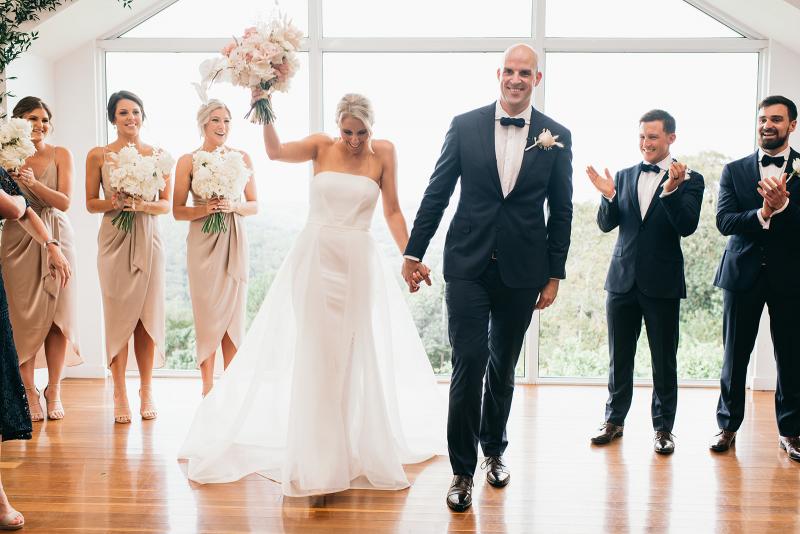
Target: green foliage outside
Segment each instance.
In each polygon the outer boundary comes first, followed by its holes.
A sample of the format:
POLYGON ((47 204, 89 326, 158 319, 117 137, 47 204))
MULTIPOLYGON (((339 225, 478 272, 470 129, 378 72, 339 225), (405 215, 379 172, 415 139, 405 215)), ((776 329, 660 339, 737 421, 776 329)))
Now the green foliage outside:
MULTIPOLYGON (((567 280, 562 283, 556 303, 543 314, 540 322, 539 375, 558 377, 606 377, 608 361, 604 281, 616 233, 603 234, 596 226, 596 203, 585 202, 575 204, 571 250, 567 266, 567 280)), ((721 168, 728 159, 719 153, 704 152, 697 155, 680 159, 705 176, 706 189, 699 227, 695 234, 683 241, 688 298, 681 303, 681 338, 678 357, 679 377, 692 379, 718 379, 722 355, 721 338, 722 294, 712 286, 712 280, 725 240, 715 228, 715 199, 721 168)), ((262 208, 265 214, 247 219, 251 273, 248 291, 247 322, 249 326, 290 246, 304 222, 305 207, 262 208)), ((175 369, 194 369, 194 333, 186 270, 185 238, 189 225, 164 218, 164 234, 167 250, 167 367, 175 369)), ((433 284, 412 295, 405 292, 407 301, 434 370, 440 375, 451 372, 451 352, 447 336, 444 301, 444 281, 441 274, 443 245, 446 228, 444 223, 430 245, 424 261, 433 269, 433 284)), ((399 284, 400 257, 382 220, 375 220, 373 232, 390 268, 396 269, 399 284)), ((651 377, 650 356, 644 327, 637 352, 636 377, 651 377)), ((415 212, 412 205, 404 210, 410 220, 415 212)), ((518 375, 524 372, 524 354, 518 367, 518 375)), ((575 180, 586 178, 576 173, 575 180)))
MULTIPOLYGON (((612 249, 617 237, 617 230, 604 235, 596 225, 597 203, 585 202, 575 204, 571 248, 567 266, 567 279, 561 286, 556 304, 542 314, 540 338, 540 376, 571 377, 606 377, 608 370, 607 327, 605 317, 605 292, 603 288, 612 249)), ((719 153, 703 152, 693 156, 678 158, 704 176, 706 186, 698 229, 691 237, 682 240, 688 296, 681 304, 681 333, 678 357, 678 377, 686 379, 715 379, 719 377, 722 358, 722 294, 711 284, 726 240, 715 227, 716 196, 721 169, 728 158, 719 153)), ((635 377, 650 378, 652 371, 646 333, 644 325, 637 349, 635 377)), ((574 180, 586 179, 576 173, 574 180)))

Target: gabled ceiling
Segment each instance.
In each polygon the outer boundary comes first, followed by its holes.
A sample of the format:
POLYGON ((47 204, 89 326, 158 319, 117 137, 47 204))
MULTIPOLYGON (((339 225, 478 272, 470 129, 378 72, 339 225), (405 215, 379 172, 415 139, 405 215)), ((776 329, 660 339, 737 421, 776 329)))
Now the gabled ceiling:
MULTIPOLYGON (((115 0, 74 0, 62 6, 55 14, 50 14, 35 27, 41 34, 30 50, 42 58, 54 61, 70 53, 87 42, 101 38, 133 21, 142 20, 163 4, 170 3, 165 0, 133 0, 132 9, 125 9, 115 0)), ((724 13, 728 20, 742 21, 744 27, 779 42, 800 55, 800 0, 701 0, 691 2, 700 5, 705 4, 720 13, 724 13)))

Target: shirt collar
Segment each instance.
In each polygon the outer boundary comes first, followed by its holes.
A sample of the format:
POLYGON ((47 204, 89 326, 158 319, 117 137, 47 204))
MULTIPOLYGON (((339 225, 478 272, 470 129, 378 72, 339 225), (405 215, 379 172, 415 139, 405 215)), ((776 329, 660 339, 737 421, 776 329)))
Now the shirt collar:
MULTIPOLYGON (((671 154, 668 153, 666 157, 657 163, 655 164, 663 171, 668 171, 672 162, 672 158, 671 154)), ((645 161, 642 161, 643 164, 649 164, 645 161)))
MULTIPOLYGON (((781 152, 771 156, 774 157, 783 157, 788 161, 790 155, 791 147, 787 145, 787 148, 781 152)), ((758 148, 758 160, 760 161, 766 153, 764 152, 762 148, 758 148)))
POLYGON ((495 110, 495 120, 498 120, 503 117, 516 118, 525 118, 526 124, 530 124, 530 120, 531 112, 529 107, 517 115, 511 116, 504 110, 498 101, 496 101, 495 110))

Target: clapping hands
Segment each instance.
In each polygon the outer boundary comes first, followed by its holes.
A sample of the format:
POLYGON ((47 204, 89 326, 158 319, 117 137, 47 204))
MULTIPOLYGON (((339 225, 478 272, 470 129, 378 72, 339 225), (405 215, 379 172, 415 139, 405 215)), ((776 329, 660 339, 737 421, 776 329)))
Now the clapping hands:
POLYGON ((688 178, 687 165, 676 161, 673 161, 670 166, 669 171, 669 176, 663 186, 663 191, 667 193, 671 193, 688 178))
POLYGON ((609 199, 613 198, 615 194, 615 187, 614 180, 607 168, 604 171, 605 176, 601 176, 595 169, 594 167, 590 165, 586 169, 587 176, 598 191, 605 197, 609 199))
POLYGON ((790 194, 786 188, 788 174, 784 172, 780 180, 775 177, 768 177, 758 182, 757 192, 763 197, 763 209, 767 216, 771 216, 776 211, 782 209, 788 199, 790 194))

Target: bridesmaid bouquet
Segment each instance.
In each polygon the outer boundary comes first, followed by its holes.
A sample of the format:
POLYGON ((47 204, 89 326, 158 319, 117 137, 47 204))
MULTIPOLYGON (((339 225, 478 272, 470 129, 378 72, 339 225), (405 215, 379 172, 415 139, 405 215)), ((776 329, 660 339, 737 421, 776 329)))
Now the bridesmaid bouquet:
POLYGON ((276 17, 270 22, 246 29, 243 35, 223 48, 220 56, 204 61, 200 66, 201 80, 200 84, 194 84, 203 102, 208 102, 207 91, 211 84, 218 79, 234 85, 251 89, 257 99, 245 117, 254 123, 263 124, 274 122, 275 117, 269 97, 275 91, 287 92, 289 88, 291 79, 299 69, 297 54, 303 33, 285 17, 276 17))
MULTIPOLYGON (((110 185, 113 190, 131 197, 149 200, 155 199, 160 191, 166 187, 165 176, 170 174, 174 163, 173 158, 165 151, 156 148, 151 156, 140 155, 134 144, 130 144, 120 150, 118 155, 112 154, 114 167, 110 174, 110 185)), ((134 211, 122 211, 112 219, 112 224, 124 232, 131 232, 135 215, 134 211)))
MULTIPOLYGON (((215 198, 225 198, 232 199, 240 197, 251 174, 251 170, 247 167, 242 153, 234 150, 224 150, 220 147, 213 152, 199 151, 194 154, 193 159, 192 190, 200 197, 207 200, 215 198)), ((214 233, 227 232, 224 213, 218 212, 208 216, 202 227, 203 233, 214 233)))
POLYGON ((10 172, 16 170, 24 164, 27 158, 35 154, 36 149, 31 140, 32 127, 28 120, 17 118, 13 118, 4 122, 0 122, 0 167, 10 172))

